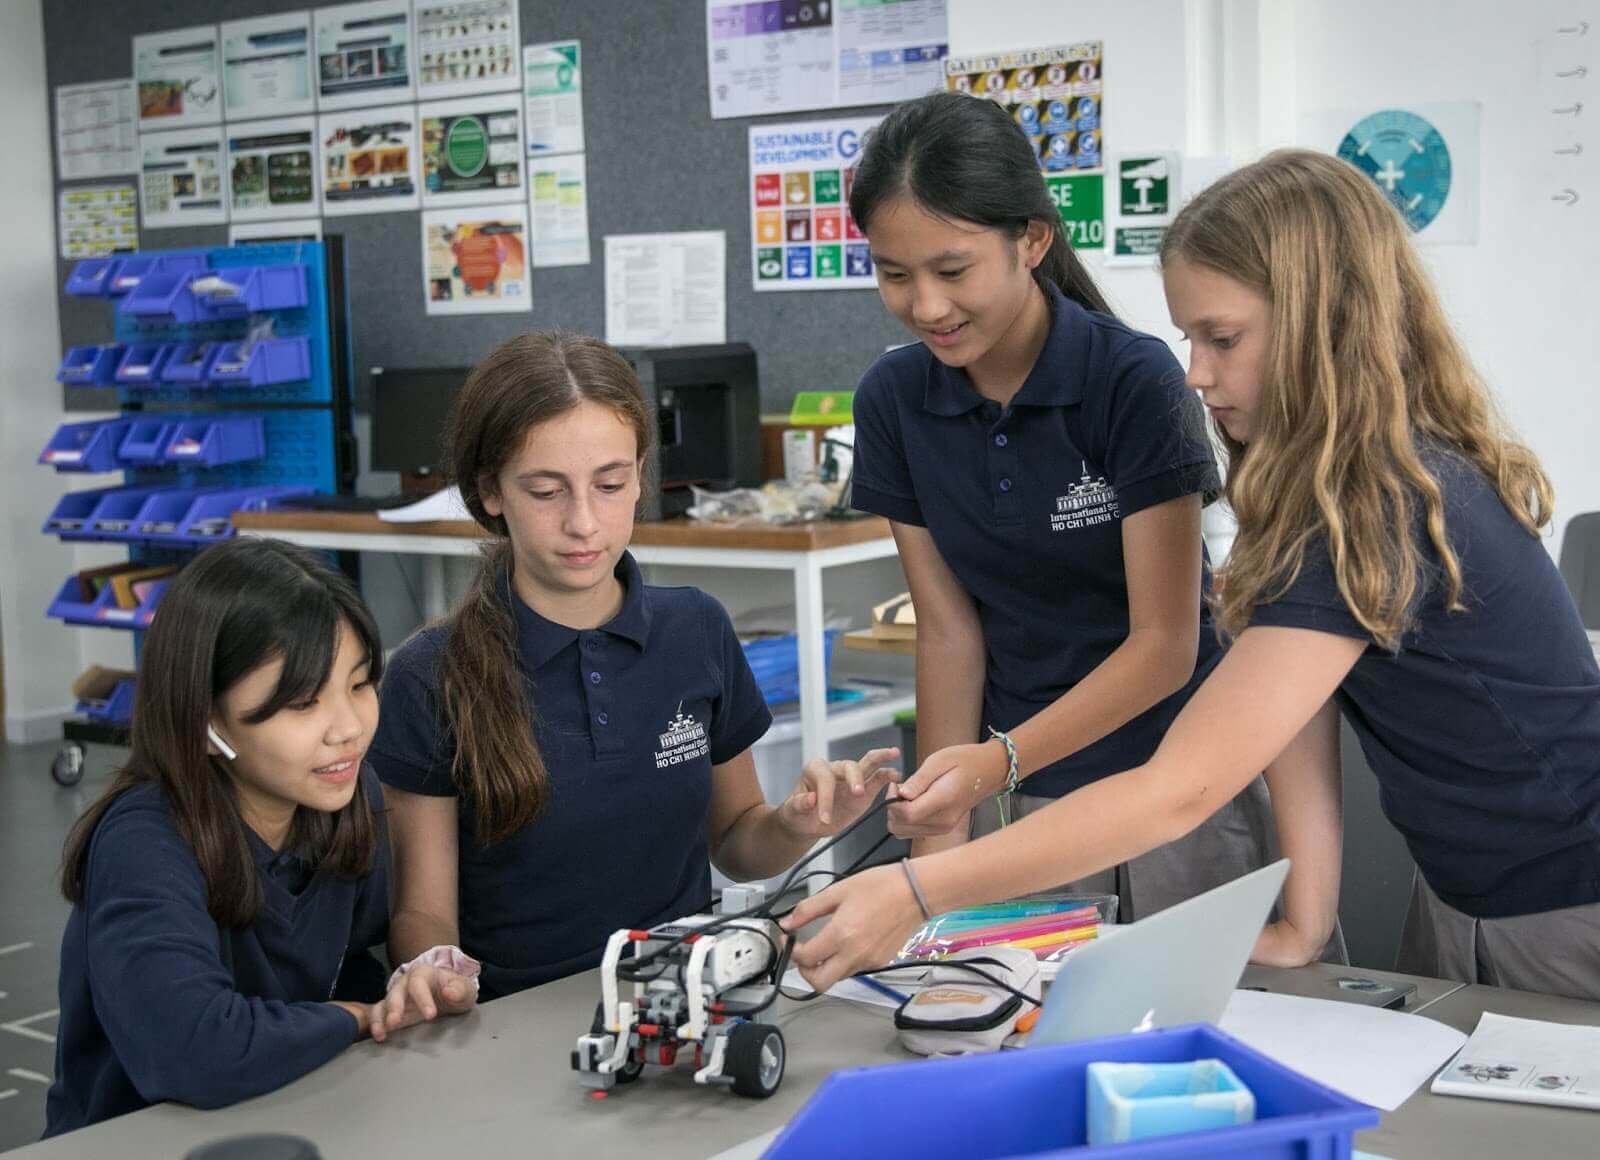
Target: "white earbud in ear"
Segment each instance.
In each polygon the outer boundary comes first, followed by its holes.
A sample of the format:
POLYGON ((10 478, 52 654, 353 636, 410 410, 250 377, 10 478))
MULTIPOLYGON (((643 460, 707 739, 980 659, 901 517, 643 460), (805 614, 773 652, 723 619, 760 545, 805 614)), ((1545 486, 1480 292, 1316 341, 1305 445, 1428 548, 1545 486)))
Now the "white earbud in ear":
POLYGON ((208 723, 207 730, 207 736, 209 740, 218 750, 224 758, 231 760, 236 759, 237 755, 236 751, 222 738, 213 725, 208 723))

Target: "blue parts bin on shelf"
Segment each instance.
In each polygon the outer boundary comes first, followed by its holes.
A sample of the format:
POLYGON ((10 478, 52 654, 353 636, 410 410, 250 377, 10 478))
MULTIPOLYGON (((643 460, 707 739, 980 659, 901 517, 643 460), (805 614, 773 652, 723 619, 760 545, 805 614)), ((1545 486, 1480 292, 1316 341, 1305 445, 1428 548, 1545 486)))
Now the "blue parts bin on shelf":
POLYGON ((163 343, 135 343, 128 345, 115 373, 115 380, 119 383, 134 385, 147 385, 161 381, 163 367, 173 348, 173 344, 163 343))
POLYGON ((210 467, 262 458, 264 451, 264 431, 262 418, 257 417, 209 417, 179 422, 167 435, 163 457, 165 462, 210 467))
POLYGON ((183 261, 170 257, 142 278, 123 298, 117 310, 125 317, 152 322, 186 324, 237 318, 260 312, 304 307, 307 302, 306 272, 303 266, 247 266, 206 269, 204 256, 188 254, 183 261))
POLYGON ((208 380, 216 384, 236 384, 260 386, 304 380, 310 375, 309 341, 304 336, 260 339, 254 342, 232 342, 223 344, 210 366, 208 380))
POLYGON ((115 275, 122 265, 122 258, 93 258, 79 260, 65 282, 64 292, 70 296, 85 297, 109 296, 114 293, 115 275))
POLYGON ((77 702, 76 711, 91 719, 109 724, 119 725, 131 722, 135 690, 135 680, 130 678, 118 681, 104 697, 81 697, 77 702))
POLYGON ((138 286, 143 277, 150 272, 159 268, 163 261, 163 255, 141 255, 135 254, 120 259, 117 266, 112 272, 109 277, 105 294, 112 297, 123 295, 138 286))
POLYGON ((165 361, 162 374, 162 382, 170 385, 193 386, 204 385, 208 380, 212 366, 225 345, 219 341, 191 341, 176 344, 165 361))
POLYGON ((56 376, 57 380, 69 386, 106 386, 114 383, 116 371, 124 353, 124 347, 120 344, 71 346, 65 355, 56 376))
POLYGON ((837 1071, 826 1080, 765 1153, 766 1160, 793 1160, 835 1154, 846 1140, 849 1153, 884 1160, 994 1160, 1001 1157, 1117 1158, 1121 1160, 1244 1160, 1286 1157, 1349 1160, 1354 1133, 1378 1125, 1379 1113, 1290 1070, 1213 1027, 1196 1025, 1132 1035, 960 1058, 837 1071), (1257 1120, 1251 1124, 1102 1147, 1087 1145, 1087 1067, 1090 1062, 1171 1063, 1220 1058, 1255 1096, 1257 1120))
POLYGON ((67 493, 61 498, 41 529, 46 534, 51 534, 68 541, 91 541, 103 538, 93 530, 100 517, 101 508, 109 504, 117 510, 123 510, 134 497, 142 498, 159 489, 153 486, 140 486, 100 489, 67 493))
POLYGON ((1105 1145, 1236 1126, 1255 1120, 1255 1097, 1222 1060, 1203 1059, 1176 1063, 1132 1063, 1092 1062, 1087 1066, 1088 1142, 1092 1145, 1105 1145))
MULTIPOLYGON (((769 705, 788 703, 800 699, 798 641, 795 633, 743 641, 743 648, 764 700, 769 705)), ((830 668, 835 643, 841 634, 840 630, 826 630, 824 646, 824 681, 830 668)))
POLYGON ((106 626, 138 629, 147 628, 154 616, 160 600, 170 581, 169 577, 154 581, 135 608, 118 607, 113 586, 107 582, 92 599, 85 600, 79 576, 75 574, 68 577, 47 610, 47 615, 74 624, 98 627, 106 626))
POLYGON ((287 498, 312 494, 313 490, 310 486, 281 485, 273 487, 253 488, 242 491, 200 496, 187 512, 171 541, 188 546, 201 546, 228 538, 233 534, 231 517, 234 512, 268 510, 287 498))
POLYGON ((98 420, 65 424, 59 427, 39 456, 39 463, 53 467, 56 471, 92 473, 118 470, 122 467, 116 452, 130 424, 124 420, 98 420))
POLYGON ((128 466, 152 466, 161 463, 172 432, 181 416, 165 416, 132 420, 118 450, 119 458, 128 466))

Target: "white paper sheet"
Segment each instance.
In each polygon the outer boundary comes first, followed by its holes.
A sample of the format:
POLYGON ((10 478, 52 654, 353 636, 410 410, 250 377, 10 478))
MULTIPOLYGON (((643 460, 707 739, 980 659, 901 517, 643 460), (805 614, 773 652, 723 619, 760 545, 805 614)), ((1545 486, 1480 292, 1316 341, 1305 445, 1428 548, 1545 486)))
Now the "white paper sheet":
POLYGON ((525 197, 522 103, 518 93, 508 92, 417 105, 421 139, 422 205, 426 208, 450 205, 489 204, 525 197))
POLYGON ((585 144, 582 99, 581 42, 572 40, 525 46, 524 50, 523 81, 527 150, 530 157, 584 152, 585 144))
POLYGON ((709 1160, 759 1160, 783 1129, 779 1128, 756 1137, 716 1154, 709 1160))
POLYGON ((377 513, 381 521, 401 524, 459 520, 472 521, 472 516, 465 506, 458 488, 448 487, 437 492, 425 499, 403 507, 381 510, 377 513))
POLYGON ((146 229, 180 226, 221 224, 227 221, 223 166, 223 129, 220 125, 158 133, 145 133, 140 135, 141 169, 139 198, 142 226, 146 229))
POLYGON ((316 118, 309 116, 250 122, 230 122, 226 128, 226 163, 230 221, 253 221, 300 218, 320 214, 318 175, 316 118))
POLYGON ((530 157, 527 162, 529 194, 532 264, 536 267, 585 265, 591 262, 585 154, 555 157, 530 157))
POLYGON ((1221 1029, 1281 1063, 1356 1100, 1391 1112, 1405 1102, 1467 1039, 1449 1026, 1420 1016, 1317 999, 1240 990, 1235 992, 1219 1023, 1221 1029))
POLYGON ((726 337, 726 236, 723 230, 675 233, 609 236, 605 237, 607 341, 616 346, 663 346, 725 343, 726 337))
POLYGON ((318 118, 319 153, 324 217, 418 209, 420 203, 419 148, 416 107, 410 104, 334 112, 318 118))
POLYGON ((140 131, 148 132, 200 125, 220 124, 223 118, 218 27, 214 24, 132 37, 134 79, 137 87, 140 131))
POLYGON ((314 106, 312 73, 310 12, 302 11, 228 22, 221 26, 224 105, 227 120, 288 116, 312 113, 314 106))
MULTIPOLYGON (((893 1010, 901 1006, 901 1000, 882 994, 853 978, 846 978, 833 986, 827 993, 827 997, 893 1010)), ((813 989, 796 968, 791 967, 786 971, 781 984, 784 989, 796 993, 810 993, 813 989)))
POLYGON ((1486 1012, 1455 1060, 1439 1074, 1431 1088, 1437 1094, 1594 1109, 1600 1108, 1600 1027, 1578 1026, 1514 1018, 1486 1012))
POLYGON ((135 188, 130 184, 65 187, 58 190, 58 236, 61 255, 66 260, 105 256, 119 250, 136 250, 138 246, 137 198, 135 188))
POLYGON ((418 97, 430 99, 519 88, 519 6, 516 0, 454 0, 447 4, 418 2, 413 9, 417 49, 418 97))
POLYGON ((56 87, 56 138, 58 177, 63 182, 91 178, 139 173, 139 163, 135 91, 131 78, 56 87))
POLYGON ((409 0, 365 0, 317 10, 314 15, 314 47, 316 58, 319 112, 413 100, 416 94, 411 11, 409 0))
POLYGON ((525 202, 513 204, 424 211, 422 215, 423 266, 426 312, 429 316, 530 311, 532 303, 528 248, 528 208, 525 202))

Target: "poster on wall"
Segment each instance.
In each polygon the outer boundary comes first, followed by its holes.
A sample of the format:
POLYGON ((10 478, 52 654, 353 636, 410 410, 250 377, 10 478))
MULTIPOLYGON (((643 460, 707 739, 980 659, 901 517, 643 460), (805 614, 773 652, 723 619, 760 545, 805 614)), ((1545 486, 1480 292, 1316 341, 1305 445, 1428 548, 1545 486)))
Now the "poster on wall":
POLYGON ((61 257, 67 259, 101 257, 120 250, 132 251, 138 248, 137 192, 131 183, 64 188, 58 191, 58 236, 61 257))
POLYGON ((520 40, 517 0, 458 0, 452 3, 417 2, 414 12, 419 98, 430 99, 515 89, 519 86, 520 40))
POLYGON ((230 224, 228 232, 228 242, 230 246, 242 243, 258 243, 262 244, 310 241, 320 241, 322 237, 322 223, 320 218, 301 219, 230 224))
POLYGON ((146 132, 220 123, 222 119, 218 33, 216 24, 132 37, 133 68, 138 100, 140 132, 146 132))
POLYGON ((725 343, 726 339, 726 234, 722 231, 696 231, 641 235, 614 235, 605 237, 606 341, 617 346, 665 346, 725 343))
POLYGON ((523 89, 527 150, 529 157, 582 152, 585 146, 582 100, 581 47, 577 40, 525 46, 523 62, 523 89))
POLYGON ((314 11, 318 111, 326 111, 407 101, 415 97, 412 51, 411 5, 407 0, 368 0, 314 11))
POLYGON ((779 3, 768 0, 706 0, 708 78, 712 118, 732 118, 903 101, 940 87, 941 63, 948 51, 947 0, 838 0, 814 3, 779 3))
POLYGON ((524 196, 521 113, 519 95, 512 93, 418 105, 421 145, 422 205, 490 204, 524 196))
POLYGON ((57 86, 55 92, 57 171, 59 180, 68 181, 139 173, 135 89, 131 78, 75 85, 57 86))
POLYGON ((426 311, 428 315, 449 315, 531 311, 527 237, 527 209, 523 203, 458 209, 428 210, 421 215, 426 311))
POLYGON ((221 30, 224 107, 227 120, 289 116, 313 111, 310 12, 298 12, 222 23, 221 30))
POLYGON ((1477 102, 1452 102, 1380 109, 1375 111, 1333 110, 1312 113, 1303 120, 1300 131, 1302 145, 1335 153, 1368 175, 1395 206, 1419 244, 1472 244, 1478 240, 1479 130, 1480 106, 1477 102))
POLYGON ((419 159, 415 105, 400 105, 327 114, 318 118, 323 215, 335 216, 417 209, 419 204, 419 159))
POLYGON ((585 154, 528 159, 528 172, 532 265, 537 268, 588 264, 591 259, 589 236, 585 154))
POLYGON ((1103 149, 1103 42, 1093 42, 978 57, 950 58, 945 61, 945 88, 994 101, 1005 108, 1034 145, 1042 172, 1048 174, 1101 169, 1103 149))
POLYGON ((315 118, 309 117, 234 123, 227 125, 227 165, 230 218, 241 221, 304 217, 318 213, 315 118))
POLYGON ((882 118, 858 117, 750 126, 748 132, 752 252, 752 284, 756 291, 870 289, 877 285, 867 242, 849 213, 848 199, 865 134, 882 118))
POLYGON ((223 187, 223 129, 219 126, 140 134, 141 166, 139 196, 142 226, 147 229, 195 225, 223 224, 228 220, 223 187))
POLYGON ((1105 260, 1107 266, 1152 266, 1156 262, 1166 230, 1183 202, 1181 155, 1170 150, 1115 155, 1108 161, 1107 184, 1114 191, 1109 212, 1109 244, 1105 260))

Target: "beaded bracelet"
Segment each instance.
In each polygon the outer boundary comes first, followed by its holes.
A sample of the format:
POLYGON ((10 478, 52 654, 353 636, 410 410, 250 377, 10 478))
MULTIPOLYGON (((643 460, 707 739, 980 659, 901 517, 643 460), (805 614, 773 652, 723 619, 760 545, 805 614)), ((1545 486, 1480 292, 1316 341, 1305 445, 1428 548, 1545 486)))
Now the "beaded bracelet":
POLYGON ((1006 785, 995 794, 1002 827, 1010 824, 1009 796, 1017 789, 1019 782, 1019 767, 1016 747, 1008 733, 997 730, 990 726, 989 731, 991 738, 999 740, 1006 750, 1008 765, 1006 785))

